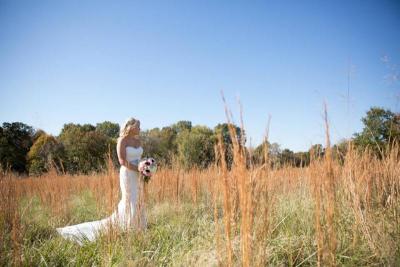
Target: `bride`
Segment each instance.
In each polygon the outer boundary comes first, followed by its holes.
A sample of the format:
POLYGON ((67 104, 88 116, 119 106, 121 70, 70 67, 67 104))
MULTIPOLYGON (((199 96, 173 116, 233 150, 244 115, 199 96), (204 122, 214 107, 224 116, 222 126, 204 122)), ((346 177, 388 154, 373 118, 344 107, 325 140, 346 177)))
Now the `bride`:
POLYGON ((121 129, 117 144, 117 151, 119 162, 121 165, 119 173, 120 185, 122 195, 117 208, 112 215, 101 220, 89 222, 68 226, 61 228, 56 228, 57 232, 65 238, 74 240, 81 244, 83 240, 94 241, 99 232, 111 226, 119 226, 122 230, 131 229, 146 229, 147 223, 143 198, 143 190, 144 184, 139 175, 138 166, 143 150, 139 137, 140 129, 140 121, 133 118, 129 118, 121 129))

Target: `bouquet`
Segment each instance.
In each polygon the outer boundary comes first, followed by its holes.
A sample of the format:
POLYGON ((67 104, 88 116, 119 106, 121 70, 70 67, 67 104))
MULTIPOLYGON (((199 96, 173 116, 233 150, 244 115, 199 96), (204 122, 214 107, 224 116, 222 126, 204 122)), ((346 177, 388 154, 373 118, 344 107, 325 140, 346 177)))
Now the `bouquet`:
POLYGON ((144 159, 139 163, 138 168, 139 172, 142 174, 143 178, 146 183, 150 180, 150 178, 157 170, 157 166, 156 162, 154 158, 148 158, 144 159))

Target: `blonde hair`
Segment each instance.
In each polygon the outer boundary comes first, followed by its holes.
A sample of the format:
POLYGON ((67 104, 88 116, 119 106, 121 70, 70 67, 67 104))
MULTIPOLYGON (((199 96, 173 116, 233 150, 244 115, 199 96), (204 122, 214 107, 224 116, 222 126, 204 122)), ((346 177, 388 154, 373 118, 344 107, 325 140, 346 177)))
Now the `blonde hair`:
POLYGON ((140 121, 136 119, 131 117, 126 120, 122 128, 121 128, 119 136, 122 137, 124 137, 128 135, 132 127, 138 126, 136 125, 141 123, 140 122, 140 121))

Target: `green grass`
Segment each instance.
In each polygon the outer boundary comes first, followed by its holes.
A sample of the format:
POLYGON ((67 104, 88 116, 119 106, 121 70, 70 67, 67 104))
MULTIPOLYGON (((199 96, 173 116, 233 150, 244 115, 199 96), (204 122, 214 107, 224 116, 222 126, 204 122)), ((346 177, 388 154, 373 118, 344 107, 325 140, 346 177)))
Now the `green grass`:
MULTIPOLYGON (((21 217, 22 266, 218 266, 218 258, 217 251, 224 253, 225 246, 223 238, 221 206, 219 210, 218 222, 221 232, 221 248, 216 249, 215 238, 215 226, 212 204, 208 198, 202 198, 198 204, 187 202, 178 204, 166 202, 160 203, 150 203, 148 210, 148 229, 143 232, 122 232, 114 237, 106 234, 101 236, 94 242, 86 242, 81 246, 74 242, 64 239, 57 234, 55 228, 65 225, 100 219, 104 214, 96 205, 93 195, 89 192, 84 192, 69 199, 70 211, 62 218, 57 217, 37 198, 25 199, 20 203, 21 217)), ((256 237, 262 240, 253 251, 253 262, 260 262, 262 255, 268 255, 266 265, 297 266, 314 266, 317 262, 314 223, 314 203, 306 190, 300 190, 277 197, 270 218, 270 233, 268 237, 256 237)), ((338 240, 338 245, 336 258, 338 266, 395 265, 399 263, 399 229, 394 226, 390 213, 384 211, 369 219, 377 224, 372 224, 377 233, 383 233, 382 228, 386 231, 382 238, 381 257, 373 256, 362 232, 356 232, 358 238, 353 246, 353 233, 354 216, 349 207, 341 205, 335 222, 338 240)), ((11 235, 6 235, 7 242, 3 246, 5 253, 0 266, 12 266, 12 246, 11 235)), ((235 266, 240 266, 240 240, 237 236, 233 238, 235 266)), ((239 222, 233 232, 238 233, 240 228, 239 222)), ((264 222, 256 220, 256 227, 264 222)), ((380 240, 373 234, 374 240, 380 240)))
MULTIPOLYGON (((24 214, 22 219, 23 233, 23 254, 22 265, 28 266, 135 266, 200 265, 216 264, 215 259, 209 257, 212 253, 214 245, 214 230, 212 214, 204 205, 183 204, 178 206, 173 204, 165 203, 153 205, 148 212, 149 228, 144 232, 133 232, 121 233, 110 242, 109 236, 105 235, 100 236, 95 242, 86 242, 81 246, 74 242, 64 239, 57 234, 55 228, 60 226, 61 219, 51 217, 48 210, 40 202, 37 198, 25 200, 21 203, 21 209, 30 210, 24 214), (197 262, 203 260, 203 264, 197 262)), ((88 191, 75 197, 71 200, 72 207, 71 216, 74 220, 70 223, 78 223, 89 220, 100 219, 96 212, 96 206, 92 196, 88 191)))

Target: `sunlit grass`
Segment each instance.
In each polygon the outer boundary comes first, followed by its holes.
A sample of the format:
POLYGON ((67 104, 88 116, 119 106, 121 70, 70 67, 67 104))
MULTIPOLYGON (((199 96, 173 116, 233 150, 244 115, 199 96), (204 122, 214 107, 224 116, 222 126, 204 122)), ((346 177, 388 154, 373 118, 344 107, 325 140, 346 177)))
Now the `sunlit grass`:
POLYGON ((73 176, 50 173, 38 178, 18 178, 8 173, 1 177, 0 196, 1 265, 48 266, 206 266, 229 265, 228 256, 234 266, 244 265, 243 253, 249 253, 250 257, 245 259, 249 265, 260 265, 313 266, 330 261, 329 253, 333 253, 336 265, 351 266, 386 265, 393 266, 400 264, 400 204, 399 200, 400 170, 399 152, 394 151, 381 161, 366 153, 362 154, 352 150, 343 163, 332 161, 332 174, 335 180, 334 219, 329 226, 326 214, 328 207, 325 189, 317 180, 323 182, 326 176, 326 164, 324 159, 316 160, 307 168, 293 168, 271 169, 258 167, 223 170, 221 166, 214 166, 204 170, 195 169, 183 171, 174 165, 169 169, 160 169, 147 188, 148 229, 142 232, 133 230, 128 232, 113 231, 103 234, 94 242, 84 242, 82 246, 59 236, 54 228, 103 218, 113 213, 119 199, 118 172, 113 170, 90 176, 73 176), (245 187, 252 190, 246 207, 239 201, 246 193, 239 193, 241 175, 251 181, 245 187), (335 248, 332 252, 328 245, 329 229, 334 229, 335 248), (248 250, 243 251, 243 238, 246 234, 248 250), (316 224, 316 211, 319 202, 320 221, 316 224), (325 241, 318 252, 318 237, 325 241), (315 189, 321 190, 318 202, 315 189), (250 216, 250 220, 243 221, 243 216, 250 216), (321 226, 318 234, 317 225, 321 226))

